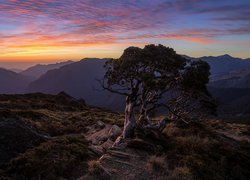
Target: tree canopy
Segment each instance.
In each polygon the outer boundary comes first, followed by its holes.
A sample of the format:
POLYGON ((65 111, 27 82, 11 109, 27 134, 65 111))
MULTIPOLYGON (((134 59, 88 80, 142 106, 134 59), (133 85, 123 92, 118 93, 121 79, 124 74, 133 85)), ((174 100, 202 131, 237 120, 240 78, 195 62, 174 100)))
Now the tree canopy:
POLYGON ((190 62, 182 56, 177 54, 173 49, 162 45, 155 45, 151 44, 146 46, 142 49, 137 47, 130 47, 124 50, 124 52, 120 58, 108 60, 105 66, 106 72, 103 83, 103 88, 111 92, 126 96, 125 120, 123 138, 131 137, 134 128, 139 125, 147 125, 151 124, 150 117, 151 112, 161 106, 167 107, 168 111, 178 116, 175 111, 178 110, 173 108, 179 97, 187 97, 191 96, 193 98, 200 93, 209 96, 206 86, 209 80, 209 66, 206 62, 198 61, 190 62), (134 114, 135 110, 138 110, 140 116, 137 120, 134 114), (164 102, 163 98, 165 96, 169 97, 164 102))

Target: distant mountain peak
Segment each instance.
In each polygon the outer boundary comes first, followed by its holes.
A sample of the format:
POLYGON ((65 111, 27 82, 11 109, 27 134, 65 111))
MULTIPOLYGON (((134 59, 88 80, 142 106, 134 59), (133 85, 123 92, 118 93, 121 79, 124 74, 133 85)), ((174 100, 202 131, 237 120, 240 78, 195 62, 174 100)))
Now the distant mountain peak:
POLYGON ((36 79, 50 70, 61 68, 61 67, 72 63, 75 61, 70 61, 70 60, 68 61, 60 62, 52 64, 38 64, 28 68, 28 69, 25 70, 20 73, 27 76, 34 77, 36 79))
POLYGON ((234 58, 232 56, 228 54, 225 54, 217 57, 228 58, 234 58))

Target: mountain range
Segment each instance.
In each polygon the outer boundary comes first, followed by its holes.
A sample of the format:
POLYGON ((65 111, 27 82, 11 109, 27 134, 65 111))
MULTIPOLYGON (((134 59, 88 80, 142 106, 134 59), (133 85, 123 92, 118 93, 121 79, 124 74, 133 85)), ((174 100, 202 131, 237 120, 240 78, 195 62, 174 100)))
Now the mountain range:
POLYGON ((20 74, 27 76, 33 77, 34 78, 38 78, 42 75, 46 73, 48 71, 53 69, 57 69, 65 65, 73 63, 73 61, 64 61, 66 62, 62 62, 53 64, 42 65, 44 64, 38 64, 34 66, 30 67, 29 68, 25 70, 20 72, 20 74))
MULTIPOLYGON (((86 58, 76 62, 68 61, 60 63, 47 65, 36 65, 20 73, 16 73, 6 70, 1 72, 0 83, 8 86, 0 87, 0 93, 20 93, 41 92, 55 94, 64 91, 76 98, 81 98, 85 100, 87 104, 103 107, 115 110, 122 110, 124 105, 124 98, 121 97, 102 90, 101 86, 97 80, 102 78, 104 76, 105 70, 103 66, 107 59, 86 58)), ((206 56, 198 58, 194 58, 186 56, 185 57, 192 60, 196 60, 200 59, 209 63, 211 75, 210 78, 209 89, 218 102, 219 106, 218 110, 220 114, 245 115, 250 115, 250 111, 248 110, 250 106, 250 59, 243 59, 232 57, 228 55, 224 55, 220 56, 206 56), (243 107, 239 106, 241 103, 243 107)))
POLYGON ((64 66, 58 69, 50 70, 45 74, 35 81, 34 81, 27 87, 26 92, 30 93, 33 92, 42 92, 46 93, 55 94, 59 93, 60 91, 64 91, 74 97, 78 98, 82 98, 89 104, 102 107, 110 108, 114 110, 118 110, 122 108, 113 104, 124 104, 119 100, 122 99, 118 96, 102 90, 102 89, 97 79, 102 79, 105 73, 105 69, 103 67, 107 59, 87 58, 78 62, 72 63, 64 66))
POLYGON ((212 77, 217 75, 226 74, 232 71, 240 70, 245 68, 250 67, 250 58, 244 59, 233 57, 227 54, 219 56, 205 56, 197 58, 196 58, 185 56, 188 59, 194 60, 198 60, 200 59, 207 62, 210 66, 210 70, 212 77))
POLYGON ((25 89, 32 80, 33 79, 27 76, 22 75, 12 71, 1 68, 0 69, 0 93, 3 94, 8 94, 23 93, 25 89))

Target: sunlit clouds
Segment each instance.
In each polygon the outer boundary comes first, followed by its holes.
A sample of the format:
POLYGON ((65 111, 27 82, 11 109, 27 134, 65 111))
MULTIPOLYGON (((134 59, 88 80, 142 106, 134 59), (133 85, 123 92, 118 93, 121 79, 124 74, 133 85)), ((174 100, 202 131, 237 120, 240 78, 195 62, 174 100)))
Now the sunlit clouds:
POLYGON ((162 44, 168 46, 172 46, 180 53, 195 56, 205 53, 204 55, 217 55, 226 53, 243 57, 250 57, 249 49, 250 33, 250 2, 246 0, 240 0, 236 1, 230 0, 215 1, 205 0, 153 0, 64 0, 42 0, 38 1, 34 0, 0 0, 0 61, 49 61, 75 59, 76 60, 86 57, 118 57, 124 48, 131 45, 142 46, 149 43, 162 44), (238 44, 235 48, 233 43, 238 44))

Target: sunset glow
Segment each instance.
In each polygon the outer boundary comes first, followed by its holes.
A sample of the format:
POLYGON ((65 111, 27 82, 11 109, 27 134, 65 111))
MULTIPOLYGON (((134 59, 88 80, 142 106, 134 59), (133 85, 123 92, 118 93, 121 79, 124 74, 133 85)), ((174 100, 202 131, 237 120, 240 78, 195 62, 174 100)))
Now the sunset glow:
POLYGON ((220 1, 202 0, 181 0, 177 1, 173 0, 97 0, 42 0, 38 1, 34 0, 0 0, 0 62, 44 62, 68 60, 77 60, 87 57, 119 57, 123 49, 132 45, 141 47, 150 43, 159 44, 174 47, 178 53, 196 57, 206 55, 219 55, 228 53, 234 56, 245 58, 250 57, 250 2, 247 0, 224 0, 220 1))

